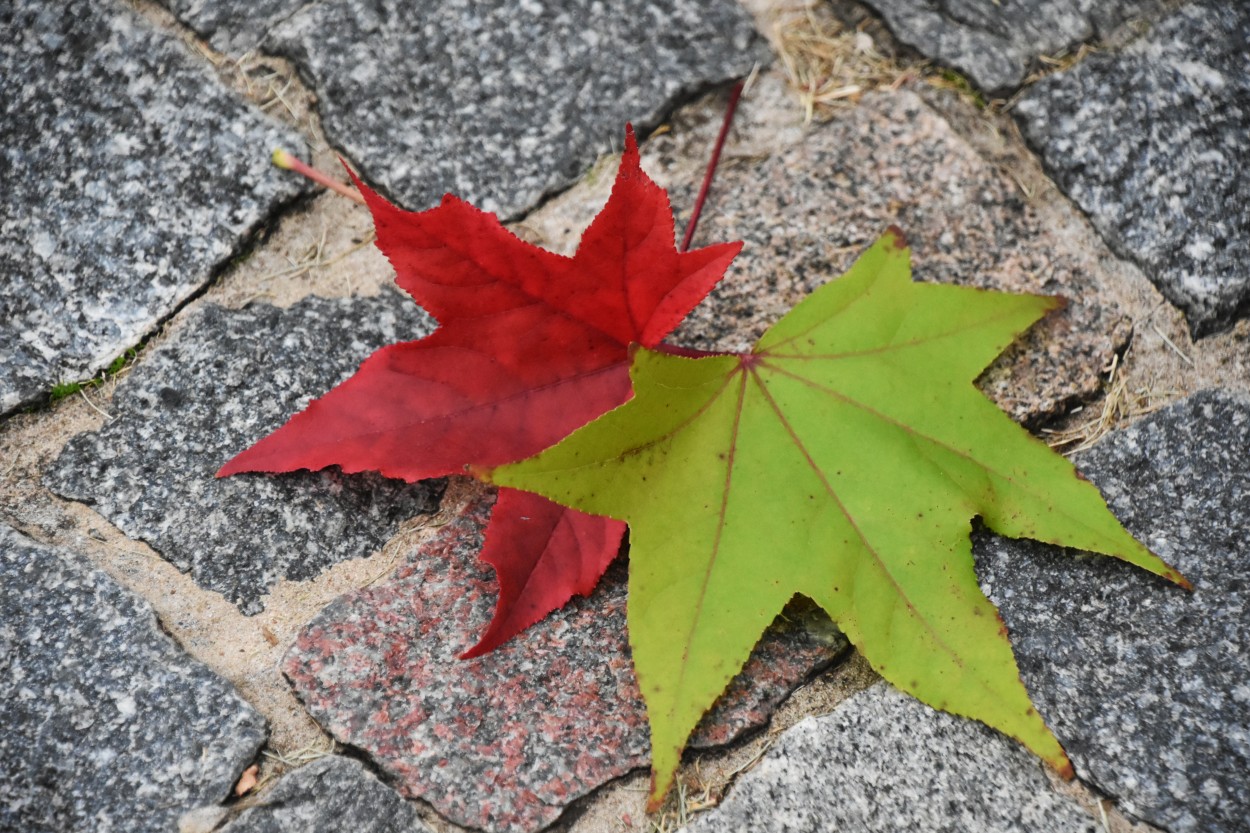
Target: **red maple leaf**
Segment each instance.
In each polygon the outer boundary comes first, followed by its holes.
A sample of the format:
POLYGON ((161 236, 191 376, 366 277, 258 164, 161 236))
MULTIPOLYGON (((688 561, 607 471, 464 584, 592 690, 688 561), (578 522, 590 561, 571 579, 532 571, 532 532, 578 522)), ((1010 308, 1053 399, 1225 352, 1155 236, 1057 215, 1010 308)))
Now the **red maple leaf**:
MULTIPOLYGON (((529 457, 630 398, 629 345, 657 346, 718 281, 742 245, 734 242, 681 253, 675 247, 672 214, 666 193, 642 171, 633 130, 627 126, 625 150, 610 198, 586 231, 574 256, 567 257, 527 244, 506 230, 495 216, 448 194, 436 208, 421 212, 404 212, 356 180, 374 219, 378 246, 395 268, 397 283, 440 323, 426 338, 382 348, 365 361, 356 374, 222 467, 217 476, 246 472, 285 472, 339 465, 345 473, 372 470, 409 481, 463 472, 468 465, 492 467, 529 457)), ((572 595, 589 593, 618 550, 625 524, 559 507, 544 498, 503 489, 489 525, 483 556, 497 571, 501 591, 493 622, 468 657, 485 653, 564 604, 572 595)))

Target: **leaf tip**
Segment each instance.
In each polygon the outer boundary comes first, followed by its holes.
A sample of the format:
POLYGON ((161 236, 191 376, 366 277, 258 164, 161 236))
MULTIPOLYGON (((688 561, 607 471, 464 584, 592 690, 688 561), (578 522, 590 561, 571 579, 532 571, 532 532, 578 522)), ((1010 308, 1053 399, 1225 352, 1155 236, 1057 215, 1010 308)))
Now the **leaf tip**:
POLYGON ((884 233, 881 239, 883 244, 887 250, 903 250, 907 249, 909 245, 905 234, 899 226, 891 224, 884 233))
POLYGON ((478 658, 492 651, 497 645, 487 643, 485 634, 476 644, 458 655, 458 660, 465 661, 478 658))
POLYGON ((243 459, 247 454, 247 449, 231 458, 217 470, 214 476, 217 479, 228 477, 232 475, 249 471, 243 459))
POLYGON ((1070 760, 1065 754, 1061 752, 1061 759, 1051 762, 1052 767, 1061 778, 1066 781, 1071 781, 1075 779, 1075 773, 1074 768, 1070 760))
POLYGON ((627 170, 632 171, 641 171, 640 155, 635 132, 632 123, 627 122, 625 128, 625 148, 622 156, 621 167, 622 172, 627 170))
POLYGON ((655 813, 660 810, 677 777, 677 771, 681 759, 682 745, 667 747, 668 751, 662 749, 658 752, 653 744, 650 789, 647 802, 647 813, 655 813))
POLYGON ((1070 302, 1067 297, 1059 295, 1038 295, 1037 297, 1043 299, 1045 307, 1045 313, 1057 312, 1066 308, 1070 302))
POLYGON ((668 783, 664 784, 661 790, 657 782, 657 776, 653 768, 651 776, 650 789, 646 805, 646 812, 650 814, 658 813, 662 808, 668 789, 668 783))

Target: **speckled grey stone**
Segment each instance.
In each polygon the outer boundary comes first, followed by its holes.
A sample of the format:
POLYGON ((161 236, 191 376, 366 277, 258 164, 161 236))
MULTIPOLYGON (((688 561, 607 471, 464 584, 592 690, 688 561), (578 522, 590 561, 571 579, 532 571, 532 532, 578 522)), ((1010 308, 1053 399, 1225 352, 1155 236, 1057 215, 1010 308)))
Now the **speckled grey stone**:
POLYGON ((145 541, 206 589, 219 591, 250 615, 261 611, 261 596, 280 579, 307 580, 334 563, 372 553, 394 534, 402 520, 436 509, 444 481, 427 481, 411 485, 370 474, 344 476, 337 469, 281 475, 250 474, 214 480, 216 470, 235 454, 282 424, 289 416, 351 374, 372 351, 388 343, 420 337, 431 330, 433 321, 390 289, 377 298, 329 300, 310 296, 284 311, 262 303, 234 312, 208 303, 185 321, 161 348, 146 354, 117 390, 109 410, 114 418, 98 431, 73 437, 45 477, 46 485, 63 496, 91 503, 128 535, 145 541))
POLYGON ((1184 310, 1195 336, 1223 330, 1250 310, 1250 178, 1245 164, 1250 152, 1250 6, 1245 3, 1201 2, 1184 7, 1120 53, 1096 55, 1066 72, 1046 78, 1031 88, 1015 109, 1025 136, 1039 151, 1052 177, 1087 213, 1114 250, 1138 263, 1169 300, 1184 310))
POLYGON ((1002 93, 1019 86, 1031 70, 1038 68, 1038 57, 1059 55, 1095 38, 1106 38, 1125 23, 1160 13, 1163 0, 864 0, 880 12, 898 39, 926 56, 960 70, 985 92, 1002 93))
POLYGON ((148 604, 72 553, 40 545, 0 524, 0 750, 0 830, 17 832, 170 833, 182 811, 223 801, 268 734, 262 717, 241 699, 231 685, 185 654, 160 628, 148 604))
POLYGON ((310 0, 159 0, 197 33, 207 39, 215 49, 238 57, 258 47, 270 29, 301 8, 310 4, 310 0))
POLYGON ((1073 801, 1053 792, 1039 762, 1016 743, 975 722, 937 712, 881 682, 843 702, 832 714, 806 719, 785 732, 761 762, 734 785, 720 806, 685 828, 690 833, 876 833, 891 831, 926 833, 1093 833, 1099 828, 1073 801))
POLYGON ((0 7, 0 173, 0 385, 0 414, 45 395, 54 383, 86 378, 141 340, 212 276, 276 208, 304 189, 304 184, 273 169, 267 156, 275 145, 302 147, 300 139, 243 102, 218 82, 207 63, 171 34, 156 31, 122 2, 99 0, 50 4, 39 0, 11 0, 0 7))
POLYGON ((1139 539, 1184 573, 1196 587, 1192 594, 1116 560, 1070 553, 1032 543, 985 537, 975 548, 981 582, 1007 622, 1023 676, 1040 711, 1068 750, 1080 776, 1119 801, 1124 810, 1172 833, 1226 833, 1250 831, 1250 599, 1246 577, 1250 554, 1250 397, 1205 391, 1110 437, 1076 460, 1081 470, 1103 490, 1113 511, 1139 539))
POLYGON ((717 82, 746 74, 767 55, 745 12, 734 0, 524 0, 428 0, 424 2, 328 0, 307 5, 273 29, 261 48, 291 58, 313 85, 326 135, 407 209, 432 208, 446 191, 510 218, 533 206, 543 194, 573 184, 600 153, 620 147, 627 120, 644 133, 683 97, 717 82))
POLYGON ((327 756, 304 766, 282 777, 274 787, 260 796, 261 803, 244 811, 235 819, 220 829, 219 833, 387 833, 428 833, 429 828, 424 825, 411 805, 365 770, 360 762, 339 756, 327 756))

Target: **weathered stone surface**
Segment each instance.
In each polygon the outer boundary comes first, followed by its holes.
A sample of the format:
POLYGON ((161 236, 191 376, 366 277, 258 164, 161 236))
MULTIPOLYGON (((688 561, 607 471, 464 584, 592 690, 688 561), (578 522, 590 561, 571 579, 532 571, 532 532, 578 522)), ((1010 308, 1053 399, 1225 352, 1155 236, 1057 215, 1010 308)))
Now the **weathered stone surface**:
MULTIPOLYGON (((389 582, 337 599, 304 630, 282 667, 313 716, 339 741, 365 750, 404 794, 429 801, 441 814, 460 824, 489 831, 533 831, 550 823, 574 800, 611 779, 649 763, 648 731, 626 644, 624 565, 612 567, 591 598, 580 598, 488 656, 465 662, 456 657, 474 644, 493 612, 496 590, 493 572, 477 558, 493 499, 477 498, 465 513, 412 555, 389 582)), ((844 649, 845 641, 827 620, 802 609, 770 630, 737 680, 696 732, 692 746, 721 744, 765 720, 784 695, 844 649)))
POLYGON ((759 764, 734 784, 721 805, 684 829, 692 833, 866 833, 870 831, 911 831, 915 833, 1058 833, 1094 833, 1100 828, 1074 802, 1053 792, 1040 764, 1022 746, 978 723, 934 710, 881 682, 843 702, 832 714, 808 718, 786 731, 759 764))
POLYGON ((428 833, 429 828, 422 823, 414 809, 395 792, 368 773, 360 762, 339 756, 327 756, 285 775, 271 790, 261 795, 261 803, 244 811, 235 819, 220 829, 220 833, 372 833, 428 833))
POLYGON ((271 28, 313 1, 311 0, 158 0, 170 9, 185 23, 206 39, 217 50, 238 56, 257 48, 271 28))
POLYGON ((1010 630, 1022 674, 1040 710, 1072 757, 1079 776, 1120 801, 1125 810, 1173 833, 1228 833, 1250 830, 1250 599, 1245 578, 1250 542, 1250 398, 1211 391, 1199 394, 1108 438, 1076 460, 1083 472, 1103 490, 1113 511, 1139 539, 1184 573, 1195 585, 1192 594, 1111 558, 1077 556, 1040 545, 986 537, 976 548, 978 571, 987 594, 999 607, 1010 630))
POLYGON ((1184 7, 1120 53, 1096 55, 1066 72, 1041 80, 1015 107, 1026 138, 1038 149, 1054 179, 1083 208, 1116 252, 1139 263, 1165 296, 1185 312, 1195 336, 1225 329, 1250 309, 1250 178, 1244 163, 1250 148, 1250 5, 1211 1, 1184 7))
POLYGON ((746 13, 733 0, 654 0, 627 4, 582 0, 519 3, 508 0, 431 0, 419 4, 390 0, 367 4, 344 0, 308 4, 273 29, 261 48, 292 58, 311 81, 327 136, 408 209, 429 209, 446 191, 509 218, 534 205, 544 193, 573 184, 600 153, 620 146, 627 120, 645 133, 681 98, 708 85, 746 73, 766 55, 746 13))
MULTIPOLYGON (((1129 337, 1129 325, 1120 309, 1101 291, 1104 271, 1097 257, 1042 221, 1012 181, 974 151, 941 116, 910 91, 866 95, 860 105, 828 123, 796 129, 793 105, 780 114, 746 104, 695 238, 695 245, 742 239, 745 245, 724 281, 673 335, 673 342, 709 349, 745 349, 816 287, 839 276, 892 222, 901 226, 913 249, 913 273, 917 280, 1062 296, 1070 303, 1032 329, 983 380, 981 388, 1014 418, 1025 422, 1058 413, 1099 390, 1099 374, 1129 337)), ((649 142, 645 163, 663 177, 666 159, 699 158, 701 132, 682 131, 679 123, 671 134, 649 142)), ((692 206, 698 177, 667 181, 674 206, 692 206)), ((786 102, 785 91, 768 89, 781 81, 774 74, 761 80, 760 97, 786 102)))
POLYGON ((276 145, 301 147, 301 141, 221 86, 206 64, 174 36, 156 31, 124 4, 113 0, 49 4, 36 0, 15 0, 0 7, 0 79, 4 78, 0 108, 0 314, 0 414, 39 398, 55 383, 88 377, 146 336, 185 299, 207 283, 213 273, 276 208, 305 187, 294 178, 280 176, 269 163, 267 151, 276 145))
POLYGON ((256 755, 267 734, 263 718, 240 698, 231 685, 182 652, 161 630, 148 604, 71 553, 39 545, 6 526, 0 526, 0 737, 0 829, 8 831, 92 831, 96 833, 169 833, 184 810, 224 800, 241 772, 256 755))
POLYGON ((1002 93, 1019 86, 1030 71, 1038 67, 1038 57, 1062 54, 1096 37, 1104 38, 1124 23, 1161 11, 1163 0, 943 0, 865 0, 871 6, 879 10, 899 40, 935 60, 960 70, 984 91, 1002 93))
POLYGON ((117 390, 110 408, 113 418, 98 431, 73 437, 44 479, 49 487, 63 496, 89 502, 127 534, 145 541, 204 588, 218 591, 251 615, 260 611, 262 595, 281 578, 304 580, 343 560, 368 555, 388 540, 406 518, 436 509, 443 481, 406 484, 373 474, 343 475, 337 469, 282 475, 242 475, 218 480, 213 475, 229 458, 282 424, 289 416, 351 374, 372 351, 388 343, 420 337, 432 330, 432 321, 396 292, 388 291, 379 297, 332 300, 310 297, 284 310, 260 303, 235 312, 208 303, 184 322, 162 347, 146 354, 117 390))

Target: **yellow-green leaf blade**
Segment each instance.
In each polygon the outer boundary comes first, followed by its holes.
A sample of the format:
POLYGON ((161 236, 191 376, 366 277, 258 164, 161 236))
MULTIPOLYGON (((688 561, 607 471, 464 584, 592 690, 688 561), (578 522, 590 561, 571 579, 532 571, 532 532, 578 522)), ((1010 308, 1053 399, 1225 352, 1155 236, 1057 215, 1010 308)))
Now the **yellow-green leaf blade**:
MULTIPOLYGON (((823 408, 800 407, 800 394, 811 391, 804 380, 769 369, 770 361, 755 373, 772 411, 772 416, 790 442, 768 451, 769 455, 790 455, 789 470, 805 467, 814 472, 816 487, 793 477, 794 488, 771 496, 782 505, 809 504, 804 530, 818 563, 830 565, 829 576, 807 582, 801 590, 823 607, 884 677, 901 689, 938 708, 979 719, 1019 739, 1061 771, 1069 767, 1066 756, 1033 709, 1021 682, 1001 621, 975 581, 968 537, 976 501, 954 490, 945 473, 917 458, 909 431, 852 402, 830 397, 823 408), (851 442, 828 443, 827 423, 832 421, 851 442)), ((772 534, 781 538, 788 531, 780 527, 772 534)))
POLYGON ((522 465, 497 469, 493 481, 530 489, 563 503, 632 522, 628 617, 635 667, 650 721, 657 796, 667 789, 686 739, 708 707, 740 669, 760 635, 794 592, 789 583, 769 579, 761 586, 753 561, 761 531, 751 526, 741 504, 754 490, 737 488, 735 455, 747 378, 738 356, 693 360, 640 350, 633 366, 635 399, 580 430, 578 442, 558 445, 522 465), (612 483, 631 484, 618 491, 612 483))
POLYGON ((668 785, 689 732, 741 666, 761 632, 795 592, 817 600, 887 680, 936 707, 981 720, 1015 737, 1063 772, 1070 770, 1065 754, 1028 701, 1001 620, 976 583, 968 539, 971 518, 978 515, 1000 532, 1105 552, 1179 581, 1183 579, 1123 531, 1093 488, 1064 460, 1016 426, 977 391, 971 381, 1015 336, 1056 305, 1052 299, 912 283, 901 238, 888 234, 841 279, 821 288, 770 330, 750 355, 692 360, 640 350, 631 370, 636 398, 532 459, 495 470, 494 482, 534 491, 579 509, 624 519, 631 525, 630 638, 652 729, 656 798, 668 785))

